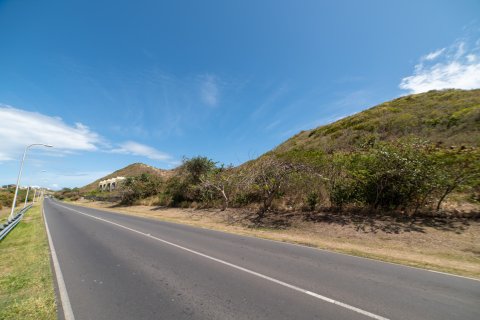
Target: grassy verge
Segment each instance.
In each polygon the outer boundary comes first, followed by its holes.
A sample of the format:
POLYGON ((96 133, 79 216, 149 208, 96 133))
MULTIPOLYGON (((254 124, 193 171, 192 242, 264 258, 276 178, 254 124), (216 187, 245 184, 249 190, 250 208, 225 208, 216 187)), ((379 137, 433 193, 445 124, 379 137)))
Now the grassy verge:
MULTIPOLYGON (((4 223, 7 222, 8 217, 10 214, 11 208, 9 207, 2 207, 4 208, 0 209, 0 223, 4 223)), ((24 203, 21 203, 17 205, 15 210, 15 214, 22 210, 24 206, 24 203)), ((31 202, 28 203, 31 204, 31 202)))
POLYGON ((288 218, 290 225, 283 228, 253 228, 241 222, 242 213, 234 210, 223 212, 216 210, 201 210, 166 208, 159 208, 148 206, 112 207, 112 203, 77 201, 75 204, 116 212, 152 218, 232 233, 304 245, 369 258, 476 278, 480 279, 480 221, 447 221, 442 223, 429 221, 406 221, 401 223, 396 221, 368 219, 364 221, 328 221, 312 222, 293 217, 288 218))
POLYGON ((0 242, 0 319, 56 319, 56 307, 52 276, 50 265, 48 244, 41 213, 41 206, 37 204, 29 210, 22 220, 9 235, 0 242))
POLYGON ((6 222, 8 217, 10 213, 10 208, 6 207, 2 207, 4 208, 0 209, 0 224, 6 222))

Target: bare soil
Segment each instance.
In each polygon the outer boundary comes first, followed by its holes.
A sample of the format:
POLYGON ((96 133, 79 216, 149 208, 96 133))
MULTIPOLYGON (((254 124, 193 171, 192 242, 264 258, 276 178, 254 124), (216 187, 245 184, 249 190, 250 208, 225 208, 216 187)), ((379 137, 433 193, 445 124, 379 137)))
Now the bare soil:
POLYGON ((252 223, 252 214, 243 210, 233 209, 222 211, 215 209, 185 209, 150 206, 136 206, 124 207, 110 203, 81 200, 74 204, 133 215, 153 218, 238 234, 298 244, 396 263, 477 278, 480 279, 480 220, 469 217, 401 217, 355 213, 350 214, 329 212, 317 213, 309 215, 302 213, 281 213, 269 215, 261 225, 252 223))

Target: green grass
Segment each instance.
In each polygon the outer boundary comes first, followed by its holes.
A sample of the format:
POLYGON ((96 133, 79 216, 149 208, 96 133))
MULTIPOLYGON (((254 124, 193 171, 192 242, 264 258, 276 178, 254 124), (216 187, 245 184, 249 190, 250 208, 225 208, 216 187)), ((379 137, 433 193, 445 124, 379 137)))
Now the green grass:
POLYGON ((281 144, 274 150, 278 153, 283 153, 296 148, 316 149, 329 152, 348 151, 356 150, 360 146, 373 141, 395 141, 412 137, 418 137, 440 147, 461 146, 480 147, 480 90, 441 90, 406 96, 384 103, 329 124, 311 130, 303 131, 281 144))
POLYGON ((38 204, 27 212, 23 219, 7 237, 0 241, 0 319, 56 319, 56 312, 55 295, 53 287, 52 273, 50 268, 49 251, 47 239, 42 218, 40 212, 40 206, 38 204))

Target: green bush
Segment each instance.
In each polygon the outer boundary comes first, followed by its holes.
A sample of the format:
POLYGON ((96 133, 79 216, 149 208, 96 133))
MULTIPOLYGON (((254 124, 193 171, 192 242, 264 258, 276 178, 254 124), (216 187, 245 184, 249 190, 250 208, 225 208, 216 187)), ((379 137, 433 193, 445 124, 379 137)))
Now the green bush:
POLYGON ((417 143, 389 144, 382 143, 375 146, 367 152, 353 154, 347 167, 349 177, 354 181, 353 185, 341 188, 338 193, 348 200, 355 200, 375 208, 389 209, 407 208, 417 203, 431 191, 434 171, 434 163, 424 150, 425 146, 417 143))
POLYGON ((309 193, 306 198, 305 201, 308 207, 309 211, 314 211, 318 203, 319 196, 318 196, 317 192, 313 191, 309 193))
POLYGON ((158 194, 162 185, 162 180, 158 177, 148 174, 143 174, 138 177, 128 177, 123 183, 121 189, 121 203, 125 205, 132 205, 137 201, 158 194))

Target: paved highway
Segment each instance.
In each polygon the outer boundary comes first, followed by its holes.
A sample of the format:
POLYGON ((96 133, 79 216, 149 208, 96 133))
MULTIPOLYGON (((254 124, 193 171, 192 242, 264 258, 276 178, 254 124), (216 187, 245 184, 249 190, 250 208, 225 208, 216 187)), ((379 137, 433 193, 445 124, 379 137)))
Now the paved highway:
POLYGON ((63 308, 59 309, 61 318, 74 319, 258 319, 480 319, 480 281, 339 254, 306 247, 235 235, 182 225, 70 205, 46 199, 44 203, 44 212, 51 239, 53 261, 63 308))

